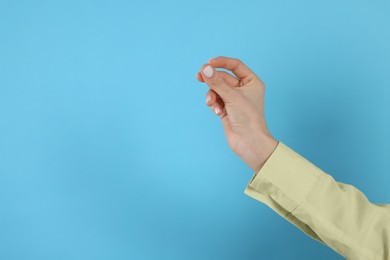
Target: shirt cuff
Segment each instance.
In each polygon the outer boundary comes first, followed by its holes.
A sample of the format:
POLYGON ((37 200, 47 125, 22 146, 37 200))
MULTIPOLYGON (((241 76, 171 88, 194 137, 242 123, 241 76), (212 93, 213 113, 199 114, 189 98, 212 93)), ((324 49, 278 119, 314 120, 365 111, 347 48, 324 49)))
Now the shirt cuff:
POLYGON ((244 191, 245 194, 266 204, 276 211, 276 212, 285 217, 297 207, 301 205, 307 195, 315 185, 321 174, 321 170, 309 161, 300 155, 283 143, 279 141, 278 145, 259 171, 254 174, 244 191))

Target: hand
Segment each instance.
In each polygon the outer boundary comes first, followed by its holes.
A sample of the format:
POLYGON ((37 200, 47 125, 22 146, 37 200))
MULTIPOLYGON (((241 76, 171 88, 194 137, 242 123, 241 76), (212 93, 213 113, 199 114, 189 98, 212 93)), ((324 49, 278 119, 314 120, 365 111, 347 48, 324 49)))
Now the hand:
POLYGON ((196 76, 199 81, 207 84, 210 88, 207 93, 206 104, 211 107, 215 114, 219 116, 222 122, 226 138, 230 147, 253 171, 258 172, 277 146, 278 142, 270 133, 267 127, 264 116, 264 96, 265 86, 261 79, 254 73, 240 60, 221 56, 216 58, 210 59, 208 64, 203 65, 196 76), (216 70, 215 68, 222 68, 231 71, 235 76, 223 71, 216 70))

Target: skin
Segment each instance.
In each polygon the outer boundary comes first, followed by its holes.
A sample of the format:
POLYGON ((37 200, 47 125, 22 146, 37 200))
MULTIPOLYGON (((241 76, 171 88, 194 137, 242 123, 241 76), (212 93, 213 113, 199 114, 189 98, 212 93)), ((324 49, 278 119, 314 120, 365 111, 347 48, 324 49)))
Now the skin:
POLYGON ((237 156, 247 164, 253 171, 258 172, 276 148, 279 142, 272 136, 267 127, 264 115, 264 99, 265 85, 261 79, 239 59, 220 56, 209 60, 207 64, 204 64, 196 75, 197 80, 206 84, 209 88, 206 96, 206 103, 221 120, 229 146, 237 156), (210 78, 207 77, 204 70, 207 66, 211 67, 213 74, 210 78), (222 68, 231 72, 232 74, 216 69, 222 68))

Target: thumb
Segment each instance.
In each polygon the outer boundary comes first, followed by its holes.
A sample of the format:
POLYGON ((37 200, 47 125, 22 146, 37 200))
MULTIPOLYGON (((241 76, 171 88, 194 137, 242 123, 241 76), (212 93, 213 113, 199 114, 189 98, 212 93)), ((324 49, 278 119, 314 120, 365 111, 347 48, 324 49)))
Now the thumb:
POLYGON ((206 64, 206 65, 202 66, 201 72, 205 83, 219 95, 223 100, 225 102, 230 100, 232 92, 234 89, 225 82, 221 75, 219 71, 218 71, 210 65, 206 64))

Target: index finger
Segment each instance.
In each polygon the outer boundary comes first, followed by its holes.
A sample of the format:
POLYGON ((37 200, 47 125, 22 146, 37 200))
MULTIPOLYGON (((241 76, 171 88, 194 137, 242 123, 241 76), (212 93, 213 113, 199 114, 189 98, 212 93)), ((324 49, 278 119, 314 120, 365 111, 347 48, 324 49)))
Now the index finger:
POLYGON ((232 71, 239 79, 243 79, 249 77, 254 77, 255 75, 252 70, 247 67, 241 60, 235 58, 231 58, 222 56, 218 56, 220 57, 213 58, 209 60, 209 63, 214 67, 219 68, 223 68, 232 71))

